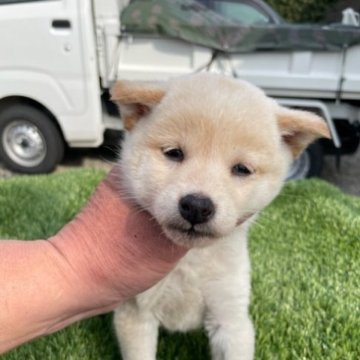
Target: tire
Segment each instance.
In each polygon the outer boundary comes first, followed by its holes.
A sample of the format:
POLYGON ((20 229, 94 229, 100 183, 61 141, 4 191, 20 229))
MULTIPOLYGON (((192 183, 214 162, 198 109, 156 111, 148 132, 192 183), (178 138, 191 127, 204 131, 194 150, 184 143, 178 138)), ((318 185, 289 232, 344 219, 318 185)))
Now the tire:
POLYGON ((319 142, 315 142, 308 147, 300 156, 299 158, 294 161, 288 174, 287 180, 299 180, 301 179, 320 176, 323 166, 323 150, 321 145, 319 142))
POLYGON ((31 174, 51 172, 62 159, 64 152, 64 142, 62 136, 50 117, 40 110, 29 105, 21 104, 10 106, 2 110, 0 114, 0 157, 3 163, 10 169, 16 172, 31 174))

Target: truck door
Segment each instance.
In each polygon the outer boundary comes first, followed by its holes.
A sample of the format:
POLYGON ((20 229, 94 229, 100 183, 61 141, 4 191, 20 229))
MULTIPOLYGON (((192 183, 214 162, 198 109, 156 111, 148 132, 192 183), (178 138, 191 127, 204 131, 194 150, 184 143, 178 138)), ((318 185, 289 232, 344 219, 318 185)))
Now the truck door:
POLYGON ((63 98, 64 108, 59 112, 81 113, 86 105, 85 88, 84 59, 81 46, 80 21, 78 7, 79 0, 0 0, 0 41, 1 45, 0 68, 5 68, 11 71, 14 79, 25 76, 25 82, 32 74, 37 73, 43 82, 52 82, 59 90, 63 98))

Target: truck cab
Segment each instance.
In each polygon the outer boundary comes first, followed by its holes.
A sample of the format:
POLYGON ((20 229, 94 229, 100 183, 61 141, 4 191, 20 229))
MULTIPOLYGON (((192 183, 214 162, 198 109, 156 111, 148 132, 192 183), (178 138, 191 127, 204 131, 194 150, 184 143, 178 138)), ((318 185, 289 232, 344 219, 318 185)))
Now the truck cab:
MULTIPOLYGON (((96 39, 97 34, 94 19, 93 3, 89 0, 0 0, 0 41, 2 48, 0 59, 0 155, 4 163, 14 170, 21 172, 34 173, 51 171, 61 159, 66 145, 72 147, 97 147, 103 142, 107 116, 103 108, 101 99, 102 91, 100 75, 100 63, 96 39)), ((98 1, 98 3, 106 3, 116 5, 116 1, 98 1)))

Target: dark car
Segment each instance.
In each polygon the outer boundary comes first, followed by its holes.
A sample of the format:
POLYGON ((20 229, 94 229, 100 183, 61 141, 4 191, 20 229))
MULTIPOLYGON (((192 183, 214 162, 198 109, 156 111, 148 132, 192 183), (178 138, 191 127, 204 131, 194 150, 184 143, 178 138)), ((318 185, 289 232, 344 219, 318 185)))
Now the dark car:
POLYGON ((274 11, 271 7, 261 0, 198 0, 198 2, 206 6, 226 18, 244 24, 280 24, 285 22, 279 14, 274 11))

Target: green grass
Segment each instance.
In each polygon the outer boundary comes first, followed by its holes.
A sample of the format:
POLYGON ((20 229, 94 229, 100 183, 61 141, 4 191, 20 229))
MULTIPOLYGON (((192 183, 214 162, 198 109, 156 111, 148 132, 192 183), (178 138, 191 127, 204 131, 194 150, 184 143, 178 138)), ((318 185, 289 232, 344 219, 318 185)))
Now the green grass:
MULTIPOLYGON (((319 359, 356 360, 360 358, 360 199, 345 195, 335 188, 319 180, 312 180, 288 184, 276 201, 263 213, 251 232, 250 248, 253 265, 253 294, 251 310, 257 333, 256 359, 319 359)), ((47 176, 21 177, 0 181, 0 238, 34 239, 47 237, 53 234, 81 208, 104 173, 93 170, 79 170, 47 176)), ((119 359, 118 351, 111 324, 111 315, 104 315, 78 323, 58 333, 23 346, 1 357, 5 360, 102 360, 119 359)), ((208 342, 201 331, 189 334, 177 335, 161 332, 158 359, 165 360, 209 360, 208 342)))

